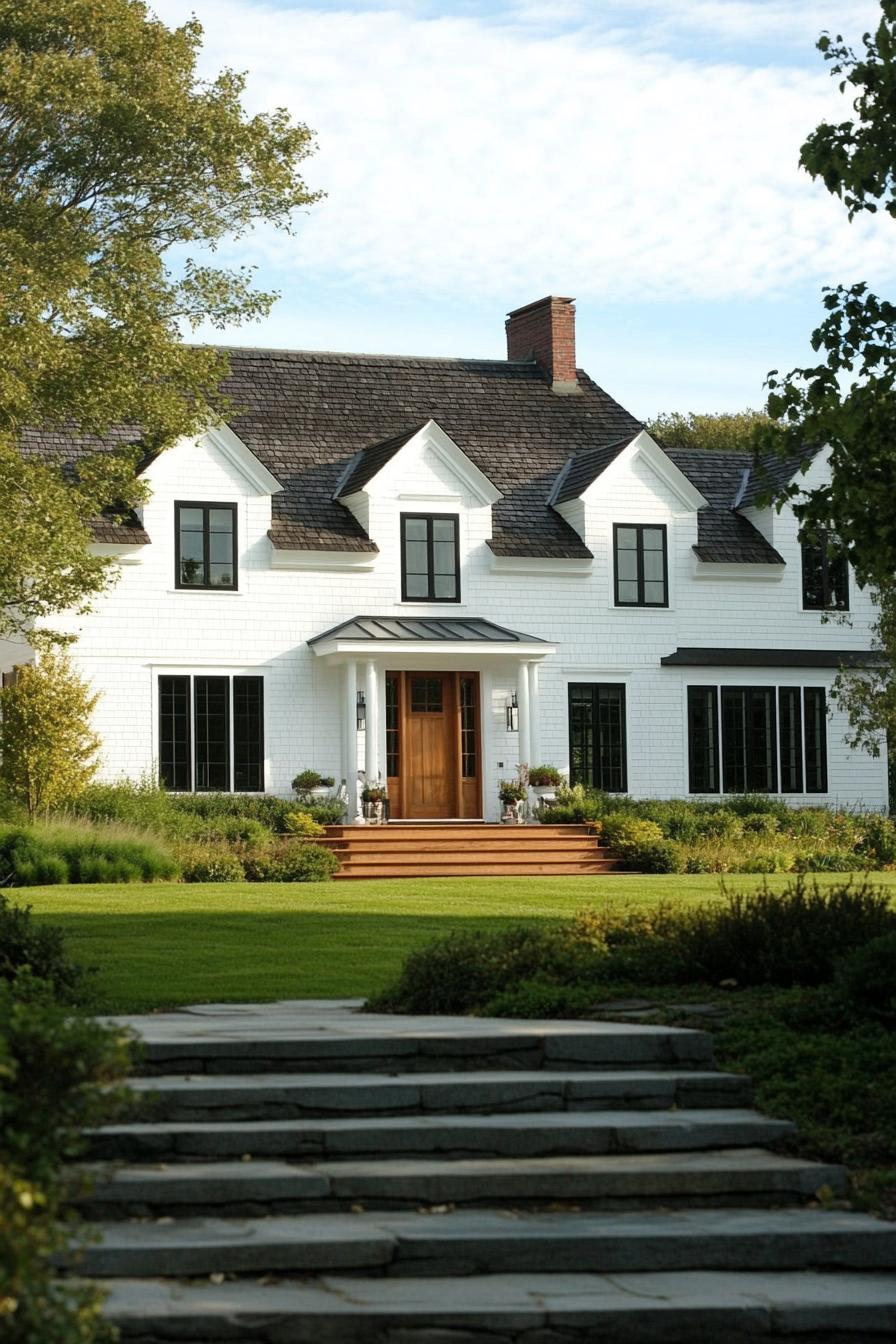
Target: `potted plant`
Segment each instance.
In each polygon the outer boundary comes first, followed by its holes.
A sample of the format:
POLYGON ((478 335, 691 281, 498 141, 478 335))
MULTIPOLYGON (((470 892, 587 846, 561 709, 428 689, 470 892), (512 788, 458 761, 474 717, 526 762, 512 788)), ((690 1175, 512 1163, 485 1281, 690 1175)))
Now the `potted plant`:
POLYGON ((500 780, 498 790, 499 798, 504 808, 501 820, 507 824, 521 824, 523 820, 523 808, 527 800, 528 790, 521 778, 513 780, 500 780))
POLYGON ((322 775, 318 771, 309 768, 300 772, 292 781, 292 788, 299 798, 306 798, 312 796, 320 797, 327 796, 335 782, 334 778, 322 775))
POLYGON ((383 824, 388 818, 388 802, 386 786, 378 784, 365 784, 362 789, 361 796, 365 820, 373 824, 383 824))
POLYGON ((556 790, 564 783, 564 778, 556 767, 551 765, 539 765, 529 768, 529 782, 538 798, 540 803, 553 800, 556 795, 556 790))

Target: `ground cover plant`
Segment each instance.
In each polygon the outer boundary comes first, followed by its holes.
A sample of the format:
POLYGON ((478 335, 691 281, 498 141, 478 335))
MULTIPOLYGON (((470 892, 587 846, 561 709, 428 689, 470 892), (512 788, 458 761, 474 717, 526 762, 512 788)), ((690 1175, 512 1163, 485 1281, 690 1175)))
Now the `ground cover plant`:
POLYGON ((720 801, 643 800, 577 786, 559 788, 555 800, 544 804, 537 814, 548 823, 591 823, 604 841, 640 872, 689 873, 855 872, 885 869, 896 863, 896 822, 877 812, 839 811, 823 807, 793 807, 770 795, 729 795, 720 801))
POLYGON ((411 953, 395 981, 369 1001, 371 1010, 478 1014, 517 1017, 611 1017, 635 996, 653 1020, 713 1029, 719 1065, 752 1074, 758 1085, 758 1105, 799 1125, 794 1149, 808 1156, 845 1163, 855 1170, 856 1199, 896 1215, 896 913, 889 891, 860 879, 810 880, 800 875, 781 884, 723 891, 715 903, 600 906, 559 924, 455 931, 411 953))
POLYGON ((93 825, 78 821, 0 824, 0 885, 27 886, 52 883, 115 882, 133 882, 169 879, 179 873, 179 865, 170 848, 153 835, 118 824, 93 825))

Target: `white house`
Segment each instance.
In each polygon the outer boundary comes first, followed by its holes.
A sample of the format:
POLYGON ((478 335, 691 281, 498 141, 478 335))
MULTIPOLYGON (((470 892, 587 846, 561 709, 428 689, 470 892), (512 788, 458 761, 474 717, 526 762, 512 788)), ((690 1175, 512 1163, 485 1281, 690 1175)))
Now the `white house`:
MULTIPOLYGON (((56 618, 53 624, 77 635, 73 656, 101 695, 96 715, 106 779, 157 772, 171 789, 289 792, 292 776, 309 766, 355 787, 359 778, 387 781, 393 818, 498 818, 497 784, 521 763, 553 763, 574 780, 655 798, 766 791, 798 804, 887 805, 886 762, 849 749, 828 691, 840 664, 867 661, 873 605, 843 567, 800 545, 792 512, 757 507, 760 485, 745 455, 665 450, 575 364, 574 307, 569 299, 547 298, 509 314, 506 362, 233 349, 228 389, 236 414, 198 439, 181 442, 145 466, 152 498, 130 524, 99 523, 96 545, 120 564, 120 579, 87 616, 56 618), (848 609, 849 622, 824 619, 848 609)), ((85 445, 32 438, 49 455, 77 457, 85 445)), ((8 644, 1 653, 6 671, 29 655, 8 644)), ((826 455, 817 455, 805 479, 822 479, 826 455)), ((782 483, 797 470, 778 463, 782 483)))

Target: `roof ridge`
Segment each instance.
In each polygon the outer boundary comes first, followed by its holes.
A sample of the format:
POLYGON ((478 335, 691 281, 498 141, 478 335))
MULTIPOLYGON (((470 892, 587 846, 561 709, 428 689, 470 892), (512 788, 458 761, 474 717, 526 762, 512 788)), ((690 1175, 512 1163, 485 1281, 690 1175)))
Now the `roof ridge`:
POLYGON ((208 343, 195 343, 199 348, 208 349, 232 355, 263 355, 304 359, 385 362, 415 364, 428 364, 457 366, 486 365, 535 371, 542 377, 541 371, 535 360, 511 360, 504 358, 469 356, 429 356, 408 354, 342 351, 319 349, 302 349, 279 347, 224 345, 208 343))

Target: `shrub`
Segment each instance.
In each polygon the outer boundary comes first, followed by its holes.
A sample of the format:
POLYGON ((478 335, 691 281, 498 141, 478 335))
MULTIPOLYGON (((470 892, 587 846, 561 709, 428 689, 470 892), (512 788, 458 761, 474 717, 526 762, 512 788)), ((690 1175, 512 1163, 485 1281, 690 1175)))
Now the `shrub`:
POLYGON ((171 853, 156 840, 125 828, 72 822, 67 824, 52 823, 23 827, 0 827, 0 880, 15 886, 65 883, 150 881, 174 876, 177 872, 177 864, 171 853))
POLYGON ((297 774, 292 781, 291 788, 300 797, 317 788, 332 787, 335 781, 333 777, 324 776, 314 769, 306 769, 297 774))
POLYGON ((218 816, 205 819, 194 818, 195 828, 189 837, 200 844, 216 844, 227 843, 251 850, 264 847, 273 841, 273 832, 261 822, 250 817, 234 816, 218 816))
POLYGON ((89 724, 99 697, 74 670, 66 653, 44 653, 39 663, 21 666, 13 683, 0 689, 0 773, 6 794, 26 808, 30 820, 78 796, 96 773, 100 740, 89 724))
POLYGON ((62 930, 56 926, 34 922, 30 906, 16 906, 0 893, 0 979, 12 982, 25 967, 36 977, 48 985, 59 1003, 72 1004, 83 1002, 88 996, 85 968, 71 960, 65 948, 62 930))
POLYGON ((891 818, 872 814, 863 819, 863 836, 859 846, 860 850, 879 865, 891 865, 896 862, 896 826, 891 818))
POLYGON ((69 802, 66 810, 95 822, 118 821, 161 835, 174 836, 182 829, 182 818, 176 809, 174 796, 169 794, 150 776, 144 775, 138 781, 124 780, 114 784, 92 783, 75 799, 69 802))
POLYGON ((678 844, 664 838, 660 825, 653 821, 629 817, 610 815, 601 824, 602 840, 631 866, 643 872, 668 873, 682 871, 685 865, 685 853, 678 844))
POLYGON ((744 833, 771 836, 777 834, 780 829, 779 819, 775 814, 766 812, 748 813, 742 819, 742 829, 744 833))
POLYGON ((317 837, 326 834, 325 826, 317 822, 308 811, 297 811, 290 814, 286 821, 289 833, 296 836, 317 837))
POLYGON ((278 848, 250 858, 246 863, 246 876, 249 880, 267 882, 313 882, 329 880, 339 867, 339 861, 332 851, 322 845, 293 842, 282 845, 278 848))
POLYGON ((51 986, 22 971, 13 980, 0 983, 0 1262, 3 1266, 3 1338, 11 1344, 94 1344, 115 1338, 113 1330, 100 1319, 100 1298, 91 1286, 55 1276, 51 1257, 72 1250, 72 1224, 62 1208, 70 1184, 63 1165, 84 1151, 84 1128, 118 1118, 125 1098, 119 1085, 128 1070, 128 1043, 120 1031, 77 1014, 56 1001, 51 986))
POLYGON ((837 986, 848 1004, 862 1014, 877 1018, 890 1026, 896 1026, 896 931, 874 939, 852 951, 837 967, 836 980, 837 986))
POLYGON ((860 855, 845 849, 832 848, 828 849, 815 849, 799 854, 794 867, 801 872, 861 872, 868 868, 868 860, 860 855))
POLYGON ((718 981, 731 978, 743 985, 761 984, 814 986, 830 980, 838 957, 896 928, 896 913, 891 910, 887 893, 864 882, 856 886, 852 882, 823 888, 799 876, 778 893, 765 886, 747 893, 725 891, 725 902, 682 912, 674 936, 692 980, 718 981))
POLYGON ((576 981, 575 969, 584 970, 594 959, 594 952, 584 940, 571 937, 568 929, 523 925, 497 931, 457 931, 431 942, 408 956, 395 984, 368 1000, 367 1010, 421 1013, 467 1013, 477 1009, 501 992, 511 990, 525 980, 540 978, 570 983, 576 981))
POLYGON ((246 876, 243 862, 232 850, 222 845, 182 845, 179 850, 183 880, 187 882, 224 882, 243 881, 246 876))
POLYGON ((313 820, 322 826, 339 824, 345 817, 345 804, 335 799, 331 801, 313 802, 304 809, 313 820))
POLYGON ((207 820, 222 817, 237 817, 254 819, 276 833, 284 833, 286 829, 286 818, 295 808, 295 802, 270 795, 257 794, 203 793, 170 795, 172 810, 185 816, 207 820))

